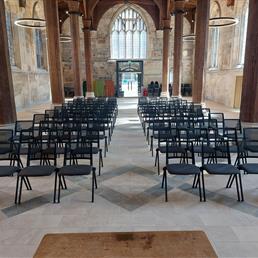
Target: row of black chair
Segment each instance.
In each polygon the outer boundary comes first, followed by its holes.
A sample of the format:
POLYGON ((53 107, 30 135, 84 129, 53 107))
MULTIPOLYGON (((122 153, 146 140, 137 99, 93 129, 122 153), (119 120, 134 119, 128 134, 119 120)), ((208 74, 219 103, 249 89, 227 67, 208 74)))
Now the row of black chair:
POLYGON ((103 165, 102 150, 100 147, 100 141, 105 139, 105 157, 110 143, 118 112, 116 100, 112 99, 98 99, 87 101, 76 99, 61 106, 56 107, 52 110, 46 110, 44 114, 35 114, 32 120, 21 120, 16 122, 14 131, 6 129, 0 130, 0 160, 6 160, 5 165, 0 166, 0 177, 7 176, 11 176, 17 172, 17 181, 15 197, 15 203, 20 203, 21 199, 23 184, 25 184, 27 190, 32 190, 29 178, 36 177, 49 176, 55 173, 54 192, 53 202, 60 202, 60 190, 67 188, 65 177, 70 176, 92 175, 92 201, 94 201, 94 188, 97 188, 96 169, 93 165, 93 155, 99 154, 99 175, 103 165), (58 167, 57 164, 57 159, 61 154, 64 156, 63 165, 58 167), (87 116, 83 113, 79 110, 92 110, 93 116, 87 116), (26 166, 22 162, 21 155, 26 155, 27 159, 26 166), (84 164, 88 159, 91 164, 84 164), (111 133, 106 137, 107 130, 111 133), (102 111, 102 115, 97 115, 102 111))
POLYGON ((190 175, 194 175, 194 180, 193 187, 199 186, 200 196, 200 200, 206 200, 205 193, 203 170, 210 174, 225 175, 229 175, 229 179, 226 187, 230 188, 235 180, 239 202, 244 200, 240 170, 250 174, 258 174, 258 163, 250 163, 249 158, 258 158, 258 128, 242 128, 240 119, 225 119, 223 113, 213 113, 208 109, 187 101, 178 98, 164 99, 155 99, 141 98, 138 104, 138 112, 144 132, 147 136, 147 141, 153 156, 154 140, 156 140, 158 145, 156 149, 155 166, 158 166, 158 175, 160 172, 160 153, 166 154, 166 165, 163 170, 163 175, 162 188, 165 184, 166 201, 167 199, 167 174, 190 175), (201 157, 201 164, 197 167, 195 164, 195 158, 201 157), (231 154, 237 155, 234 165, 231 164, 231 154), (177 159, 177 162, 170 164, 169 159, 177 159), (149 144, 149 138, 151 138, 151 142, 149 144), (191 160, 191 164, 187 163, 191 160))

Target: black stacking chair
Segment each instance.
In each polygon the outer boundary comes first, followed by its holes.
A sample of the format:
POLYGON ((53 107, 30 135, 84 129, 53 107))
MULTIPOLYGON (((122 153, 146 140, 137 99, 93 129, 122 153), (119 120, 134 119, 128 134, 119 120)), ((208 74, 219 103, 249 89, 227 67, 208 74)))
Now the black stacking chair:
POLYGON ((173 148, 167 148, 167 141, 172 140, 174 140, 175 141, 177 137, 177 130, 176 128, 172 128, 170 122, 167 122, 167 124, 165 124, 161 127, 159 129, 157 132, 158 147, 156 149, 155 166, 157 166, 158 171, 158 175, 160 175, 160 154, 165 154, 170 151, 173 151, 173 148))
MULTIPOLYGON (((21 204, 21 199, 23 182, 26 183, 25 179, 31 177, 35 178, 36 177, 41 177, 50 176, 54 173, 57 173, 56 162, 56 150, 55 143, 43 142, 40 140, 34 140, 29 143, 28 153, 27 158, 27 166, 21 170, 18 174, 17 178, 16 193, 15 203, 21 204), (34 164, 37 162, 37 165, 34 164)), ((57 174, 55 177, 55 184, 54 189, 56 189, 57 174)), ((54 203, 56 198, 55 196, 56 191, 54 191, 54 203)))
POLYGON ((192 175, 197 176, 196 184, 199 188, 200 201, 205 201, 205 193, 203 177, 203 172, 195 164, 195 159, 193 147, 193 143, 192 142, 177 140, 176 141, 172 140, 168 140, 166 146, 167 150, 166 155, 166 165, 163 169, 162 189, 165 184, 165 201, 168 202, 167 189, 167 174, 174 175, 192 175), (169 160, 174 160, 174 163, 169 163, 169 160))
MULTIPOLYGON (((92 202, 94 202, 94 189, 97 188, 96 169, 95 167, 92 167, 92 161, 90 165, 88 164, 79 164, 79 161, 88 160, 90 155, 92 158, 92 142, 84 142, 80 141, 80 142, 70 144, 66 144, 65 148, 64 161, 63 167, 59 169, 58 174, 58 192, 57 201, 59 204, 60 200, 60 195, 62 184, 62 177, 65 178, 65 177, 74 176, 87 176, 92 175, 92 202)), ((56 189, 55 187, 55 191, 56 193, 56 189)))
MULTIPOLYGON (((201 170, 205 171, 209 174, 214 175, 228 175, 233 180, 232 183, 235 179, 236 187, 237 191, 238 201, 244 201, 241 176, 240 170, 238 168, 231 164, 231 160, 228 140, 220 138, 214 140, 214 142, 210 142, 208 143, 204 141, 203 140, 202 157, 202 165, 201 170), (206 148, 207 144, 209 144, 210 148, 213 147, 214 151, 209 151, 207 152, 205 146, 206 148)), ((206 198, 204 195, 204 199, 206 200, 206 198)))
POLYGON ((86 126, 87 127, 82 127, 80 131, 79 137, 77 141, 78 142, 82 141, 85 145, 85 150, 84 148, 85 153, 84 154, 86 155, 87 153, 86 153, 88 150, 88 156, 86 157, 85 155, 85 158, 89 159, 90 161, 91 166, 93 166, 93 155, 98 155, 98 159, 99 173, 100 176, 101 172, 101 167, 103 167, 103 161, 102 150, 100 147, 100 131, 94 126, 93 126, 92 122, 88 122, 86 126), (92 146, 87 148, 86 149, 87 146, 92 146), (91 143, 90 145, 88 144, 91 143))
MULTIPOLYGON (((20 171, 20 169, 18 166, 14 166, 17 157, 13 152, 13 145, 12 141, 13 137, 13 131, 10 129, 0 129, 0 159, 1 163, 0 168, 0 177, 8 177, 12 176, 20 171)), ((27 185, 27 180, 26 183, 27 185)))
MULTIPOLYGON (((241 164, 239 161, 238 168, 243 171, 244 171, 245 174, 258 174, 258 163, 250 160, 258 159, 258 127, 254 127, 252 128, 244 128, 243 131, 243 147, 244 149, 243 156, 241 152, 242 157, 241 161, 242 160, 241 164)), ((233 182, 228 182, 229 187, 231 187, 232 183, 233 182)))

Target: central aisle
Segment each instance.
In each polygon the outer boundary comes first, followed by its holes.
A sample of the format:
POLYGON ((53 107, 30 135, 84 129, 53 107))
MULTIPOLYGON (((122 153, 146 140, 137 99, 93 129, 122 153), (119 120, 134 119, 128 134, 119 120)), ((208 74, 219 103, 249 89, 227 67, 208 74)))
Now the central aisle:
MULTIPOLYGON (((118 99, 119 115, 107 156, 104 160, 104 166, 101 177, 97 177, 99 187, 95 195, 95 203, 91 203, 91 183, 89 179, 84 177, 67 179, 68 190, 63 192, 60 204, 52 204, 53 184, 53 178, 43 178, 32 180, 33 191, 24 191, 23 202, 20 206, 14 206, 13 200, 16 178, 4 178, 0 180, 0 258, 27 257, 32 257, 42 237, 48 233, 69 232, 73 233, 82 232, 109 232, 195 230, 202 230, 206 232, 219 257, 257 257, 258 251, 258 242, 257 233, 258 225, 256 184, 257 176, 244 176, 245 197, 250 202, 236 203, 235 189, 227 190, 222 187, 225 183, 225 178, 221 177, 212 178, 206 176, 207 203, 199 203, 198 191, 191 189, 192 177, 169 177, 168 184, 169 190, 168 197, 170 202, 164 203, 164 191, 160 187, 161 179, 158 175, 141 127, 137 113, 137 98, 131 98, 118 99)), ((164 166, 164 156, 161 160, 161 167, 164 166)))

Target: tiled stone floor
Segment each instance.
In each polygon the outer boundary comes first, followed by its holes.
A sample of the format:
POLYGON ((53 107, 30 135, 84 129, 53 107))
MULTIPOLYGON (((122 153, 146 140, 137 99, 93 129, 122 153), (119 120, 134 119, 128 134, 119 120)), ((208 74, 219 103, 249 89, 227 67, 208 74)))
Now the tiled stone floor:
MULTIPOLYGON (((22 204, 18 206, 13 205, 16 178, 1 178, 0 183, 0 257, 32 257, 41 239, 46 233, 57 232, 86 232, 172 230, 202 230, 206 232, 219 257, 258 257, 258 191, 257 186, 258 176, 243 175, 245 203, 237 203, 235 188, 225 190, 226 177, 205 176, 207 195, 207 203, 200 203, 197 191, 191 189, 192 178, 174 176, 169 178, 169 202, 165 204, 163 191, 160 187, 161 178, 157 174, 153 158, 150 153, 137 117, 136 109, 137 99, 119 99, 119 116, 108 155, 104 160, 104 168, 102 174, 98 179, 99 188, 96 192, 95 204, 91 204, 90 181, 83 177, 67 180, 69 190, 63 191, 60 204, 52 204, 52 196, 54 177, 49 177, 31 180, 33 191, 24 191, 22 204)), ((236 117, 239 113, 211 102, 206 102, 214 111, 224 111, 227 117, 236 117)), ((32 118, 32 112, 41 113, 48 105, 44 105, 19 113, 19 118, 32 118)), ((164 164, 163 158, 160 165, 164 164)))

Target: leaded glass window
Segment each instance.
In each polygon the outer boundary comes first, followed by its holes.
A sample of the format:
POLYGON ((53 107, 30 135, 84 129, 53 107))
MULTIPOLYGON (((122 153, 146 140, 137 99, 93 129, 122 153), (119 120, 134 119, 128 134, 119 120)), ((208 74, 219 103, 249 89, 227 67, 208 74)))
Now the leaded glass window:
POLYGON ((6 12, 6 26, 8 39, 8 43, 9 55, 11 65, 14 66, 16 65, 15 61, 14 46, 14 39, 13 32, 12 19, 11 12, 7 11, 6 12))
POLYGON ((141 16, 138 12, 131 8, 127 8, 122 11, 116 19, 113 24, 111 35, 111 59, 142 59, 146 58, 147 46, 146 48, 147 40, 147 28, 145 23, 141 16))
POLYGON ((240 18, 240 34, 239 41, 240 39, 239 46, 239 63, 240 65, 244 65, 245 57, 246 39, 247 35, 248 17, 248 8, 245 8, 244 12, 243 13, 240 18))
POLYGON ((36 48, 36 56, 37 68, 42 69, 46 68, 44 66, 44 56, 42 36, 42 31, 40 29, 36 29, 35 32, 36 48))
POLYGON ((219 28, 215 27, 216 28, 211 28, 210 32, 211 36, 211 47, 210 64, 210 68, 218 68, 218 60, 219 42, 219 28))

